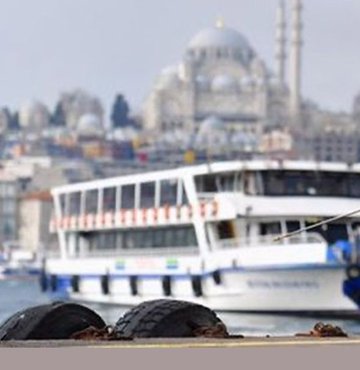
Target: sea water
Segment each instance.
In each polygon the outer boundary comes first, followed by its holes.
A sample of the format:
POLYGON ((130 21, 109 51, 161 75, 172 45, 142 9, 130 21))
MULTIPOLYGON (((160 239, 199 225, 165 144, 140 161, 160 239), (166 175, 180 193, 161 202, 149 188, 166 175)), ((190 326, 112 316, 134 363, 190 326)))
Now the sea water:
MULTIPOLYGON (((309 332, 317 322, 321 321, 327 323, 339 326, 349 334, 356 334, 360 335, 360 320, 331 319, 287 316, 255 314, 225 313, 220 313, 217 314, 227 326, 231 334, 242 334, 246 336, 281 336, 292 335, 299 333, 309 332)), ((43 304, 49 302, 48 296, 40 291, 37 279, 31 280, 12 280, 0 280, 0 323, 18 311, 27 308, 31 306, 43 304)), ((96 304, 84 304, 97 312, 104 320, 109 325, 114 325, 119 318, 123 315, 126 310, 120 307, 96 304)))

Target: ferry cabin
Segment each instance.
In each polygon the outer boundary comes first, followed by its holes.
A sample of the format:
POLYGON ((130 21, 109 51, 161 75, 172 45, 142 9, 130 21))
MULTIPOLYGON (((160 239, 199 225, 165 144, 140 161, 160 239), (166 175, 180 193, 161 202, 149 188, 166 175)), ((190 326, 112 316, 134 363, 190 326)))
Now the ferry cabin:
MULTIPOLYGON (((67 290, 79 295, 79 286, 68 286, 74 278, 81 281, 81 276, 107 276, 106 291, 116 291, 117 279, 129 277, 130 295, 140 298, 128 301, 135 304, 146 297, 174 294, 174 285, 171 292, 165 288, 173 277, 184 278, 189 277, 191 291, 178 284, 177 290, 183 298, 205 296, 213 290, 216 295, 226 279, 224 271, 234 269, 294 268, 298 269, 302 266, 343 266, 358 259, 355 246, 360 220, 356 216, 343 219, 308 233, 304 232, 276 243, 273 237, 311 225, 323 219, 360 208, 360 167, 337 163, 327 163, 280 161, 257 161, 241 162, 236 161, 192 166, 170 170, 131 175, 64 186, 53 189, 54 207, 54 217, 51 223, 52 230, 58 233, 61 259, 48 258, 47 270, 54 278, 68 277, 67 290), (206 277, 211 277, 211 282, 205 283, 206 277), (141 276, 150 278, 150 284, 141 276)), ((90 293, 99 290, 99 284, 94 282, 92 288, 87 287, 90 293)), ((118 298, 105 298, 127 302, 120 289, 118 298)), ((298 278, 298 283, 311 284, 311 279, 298 278)), ((226 294, 233 291, 235 287, 227 285, 226 294)), ((247 287, 260 282, 247 280, 247 287)), ((87 291, 83 282, 83 294, 87 291)), ((348 308, 353 307, 349 304, 342 304, 348 308)), ((268 284, 266 279, 259 284, 268 284)))

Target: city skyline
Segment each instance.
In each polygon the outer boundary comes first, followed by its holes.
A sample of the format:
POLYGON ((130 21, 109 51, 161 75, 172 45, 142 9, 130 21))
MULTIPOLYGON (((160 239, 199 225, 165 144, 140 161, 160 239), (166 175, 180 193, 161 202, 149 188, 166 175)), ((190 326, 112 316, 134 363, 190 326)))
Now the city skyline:
MULTIPOLYGON (((0 69, 0 105, 16 109, 25 102, 34 99, 42 101, 52 108, 61 92, 82 88, 101 98, 107 114, 117 92, 123 93, 135 111, 140 108, 160 70, 180 59, 190 38, 201 29, 213 24, 221 16, 227 25, 240 31, 249 41, 271 69, 275 68, 274 54, 275 40, 275 16, 278 0, 237 1, 231 0, 205 0, 174 2, 170 4, 164 0, 155 0, 151 2, 106 0, 101 2, 78 0, 74 2, 67 0, 34 0, 29 4, 16 0, 11 2, 2 0, 4 18, 0 28, 2 36, 2 61, 0 69)), ((340 1, 318 0, 310 2, 305 0, 304 20, 303 83, 303 97, 313 100, 325 109, 350 111, 353 97, 360 89, 360 77, 356 69, 360 54, 356 47, 356 36, 360 26, 360 4, 354 0, 340 1)), ((287 13, 289 17, 290 3, 287 2, 287 13)), ((287 40, 291 36, 288 29, 287 40)))

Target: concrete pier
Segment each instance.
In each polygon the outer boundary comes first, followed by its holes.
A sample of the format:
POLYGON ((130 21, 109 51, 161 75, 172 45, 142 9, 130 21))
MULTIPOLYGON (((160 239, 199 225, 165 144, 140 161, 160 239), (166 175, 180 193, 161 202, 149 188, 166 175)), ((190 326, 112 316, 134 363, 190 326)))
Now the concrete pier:
POLYGON ((310 347, 320 349, 325 346, 344 346, 348 347, 357 346, 360 348, 360 336, 351 336, 343 338, 335 337, 324 338, 312 337, 257 337, 235 338, 220 339, 206 338, 153 338, 126 340, 113 340, 109 341, 97 340, 49 340, 35 341, 31 340, 23 341, 8 341, 0 342, 0 348, 59 348, 74 347, 114 349, 183 349, 190 348, 194 349, 199 348, 237 348, 242 349, 249 348, 290 347, 310 347))

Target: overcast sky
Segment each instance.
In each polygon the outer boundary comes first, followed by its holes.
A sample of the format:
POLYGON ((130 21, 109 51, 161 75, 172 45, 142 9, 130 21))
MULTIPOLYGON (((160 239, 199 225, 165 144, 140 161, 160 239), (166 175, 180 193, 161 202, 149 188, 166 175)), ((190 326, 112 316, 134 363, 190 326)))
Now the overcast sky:
MULTIPOLYGON (((237 29, 245 36, 271 69, 274 64, 274 23, 277 0, 0 0, 1 7, 0 36, 0 106, 8 105, 13 109, 32 99, 43 101, 52 108, 60 92, 81 87, 100 97, 107 109, 118 91, 125 94, 134 110, 139 108, 160 70, 166 66, 180 61, 189 39, 201 29, 213 24, 220 15, 228 26, 237 29)), ((316 101, 324 108, 350 110, 353 97, 360 89, 360 0, 304 0, 304 43, 303 95, 316 101)))

